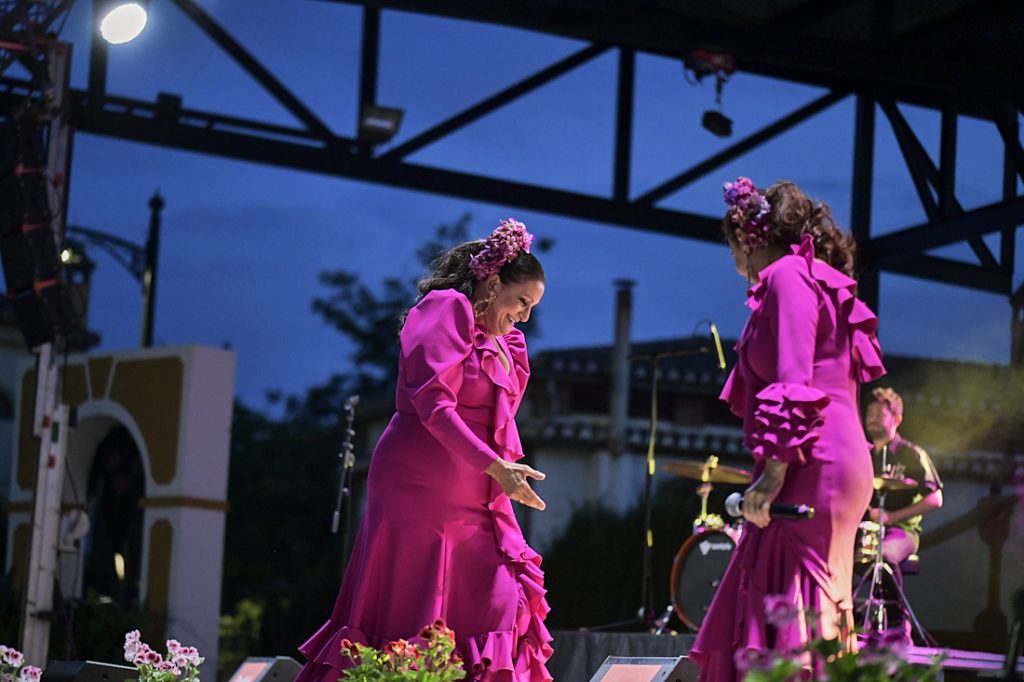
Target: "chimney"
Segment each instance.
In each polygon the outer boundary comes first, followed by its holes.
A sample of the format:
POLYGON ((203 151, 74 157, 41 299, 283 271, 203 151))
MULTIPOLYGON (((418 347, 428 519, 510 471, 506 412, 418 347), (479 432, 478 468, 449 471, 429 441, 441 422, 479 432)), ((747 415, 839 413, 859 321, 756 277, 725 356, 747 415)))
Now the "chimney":
POLYGON ((628 414, 629 382, 630 365, 629 361, 632 308, 632 288, 636 285, 634 280, 620 279, 614 281, 616 291, 614 325, 614 343, 611 360, 610 405, 608 437, 609 449, 612 455, 622 454, 625 450, 626 425, 628 414))

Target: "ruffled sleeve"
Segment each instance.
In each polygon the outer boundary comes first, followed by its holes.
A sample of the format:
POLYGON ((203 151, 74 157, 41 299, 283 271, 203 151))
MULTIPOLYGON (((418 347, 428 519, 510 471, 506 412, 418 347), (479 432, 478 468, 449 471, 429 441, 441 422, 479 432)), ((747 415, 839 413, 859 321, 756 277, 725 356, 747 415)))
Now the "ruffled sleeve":
POLYGON ((525 392, 530 375, 530 368, 526 341, 523 332, 514 327, 509 333, 503 337, 511 358, 512 370, 516 375, 518 390, 518 395, 512 411, 515 412, 521 399, 525 392))
POLYGON ((454 290, 431 291, 410 310, 401 334, 401 346, 404 386, 420 419, 429 432, 453 451, 462 454, 481 470, 486 469, 499 455, 472 432, 456 411, 457 399, 463 380, 463 364, 473 349, 474 320, 471 304, 465 296, 454 290))
POLYGON ((817 428, 824 422, 821 411, 831 401, 824 392, 812 386, 819 319, 823 293, 803 259, 783 258, 764 277, 759 313, 762 324, 768 325, 771 337, 776 340, 774 364, 775 372, 768 384, 757 393, 753 414, 753 429, 749 436, 749 444, 754 457, 791 463, 804 461, 810 445, 818 438, 817 428))

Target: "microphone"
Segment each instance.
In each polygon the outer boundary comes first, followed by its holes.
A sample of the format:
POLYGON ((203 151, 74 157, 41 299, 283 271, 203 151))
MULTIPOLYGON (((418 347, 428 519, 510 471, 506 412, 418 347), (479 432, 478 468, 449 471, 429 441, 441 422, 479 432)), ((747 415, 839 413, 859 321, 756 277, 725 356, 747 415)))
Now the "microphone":
MULTIPOLYGON (((769 517, 777 519, 790 519, 797 520, 810 519, 814 518, 815 512, 814 508, 804 504, 794 505, 790 504, 772 503, 769 508, 769 517)), ((740 493, 736 492, 729 495, 725 501, 725 510, 730 516, 737 517, 742 517, 741 507, 744 496, 740 493)))
POLYGON ((718 360, 718 365, 720 370, 724 371, 727 367, 725 359, 720 336, 716 326, 713 322, 709 322, 711 335, 712 336, 716 351, 718 360))

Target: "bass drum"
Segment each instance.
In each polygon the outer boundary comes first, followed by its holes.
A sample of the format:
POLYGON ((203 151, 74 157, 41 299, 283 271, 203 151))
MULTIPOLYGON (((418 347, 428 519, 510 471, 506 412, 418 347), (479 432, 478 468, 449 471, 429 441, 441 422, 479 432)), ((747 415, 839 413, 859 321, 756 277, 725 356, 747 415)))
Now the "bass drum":
POLYGON ((736 547, 736 542, 731 534, 723 530, 710 530, 689 537, 682 545, 675 558, 670 579, 670 589, 674 610, 682 622, 695 631, 699 629, 736 547))

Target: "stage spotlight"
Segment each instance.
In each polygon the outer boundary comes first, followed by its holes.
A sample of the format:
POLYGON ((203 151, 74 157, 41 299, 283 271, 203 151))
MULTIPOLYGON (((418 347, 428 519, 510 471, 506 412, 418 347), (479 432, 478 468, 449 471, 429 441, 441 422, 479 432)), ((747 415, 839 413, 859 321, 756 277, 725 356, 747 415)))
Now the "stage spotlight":
POLYGON ((148 18, 145 0, 128 1, 122 0, 110 0, 102 5, 99 12, 100 20, 99 29, 102 37, 110 44, 123 44, 135 39, 145 28, 148 18))
POLYGON ((404 113, 401 109, 381 107, 374 105, 366 105, 362 108, 358 133, 359 140, 375 143, 384 143, 394 137, 398 130, 404 113))
POLYGON ((716 110, 708 110, 703 113, 702 125, 706 130, 719 137, 729 137, 732 133, 732 121, 722 113, 716 110))

